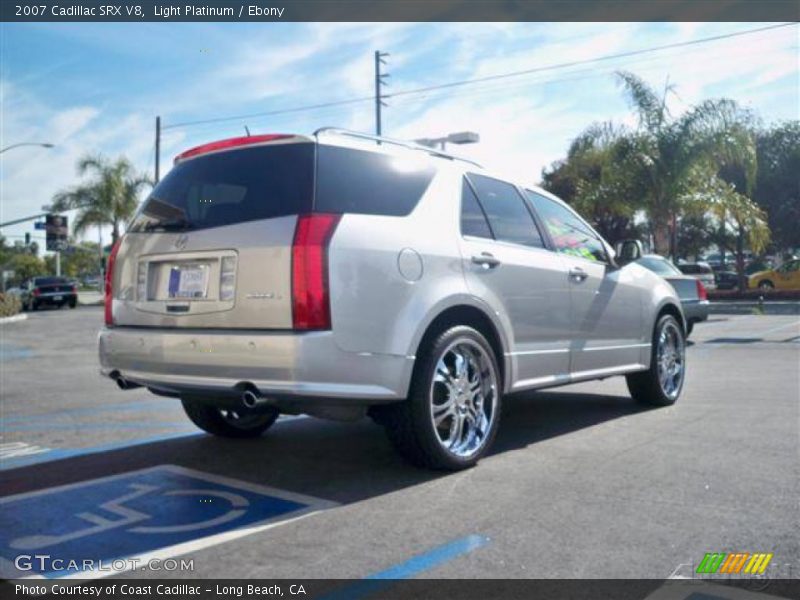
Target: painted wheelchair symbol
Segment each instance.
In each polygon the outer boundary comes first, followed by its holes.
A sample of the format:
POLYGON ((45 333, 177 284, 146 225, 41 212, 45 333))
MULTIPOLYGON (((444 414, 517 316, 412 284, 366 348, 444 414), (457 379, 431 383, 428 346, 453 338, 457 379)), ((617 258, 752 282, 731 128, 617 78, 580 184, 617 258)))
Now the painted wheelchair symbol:
MULTIPOLYGON (((158 490, 158 486, 139 484, 128 484, 134 491, 102 504, 98 507, 122 518, 114 520, 108 519, 90 512, 79 513, 75 515, 93 526, 62 535, 35 535, 20 537, 11 541, 9 547, 19 550, 35 550, 137 523, 150 519, 152 516, 124 506, 126 502, 158 490)), ((235 493, 208 489, 188 489, 161 492, 166 496, 193 496, 214 497, 226 500, 230 505, 229 511, 216 517, 197 522, 179 525, 165 526, 149 526, 141 525, 125 530, 132 533, 147 534, 172 533, 191 531, 213 527, 232 521, 244 514, 249 503, 247 499, 235 493)))

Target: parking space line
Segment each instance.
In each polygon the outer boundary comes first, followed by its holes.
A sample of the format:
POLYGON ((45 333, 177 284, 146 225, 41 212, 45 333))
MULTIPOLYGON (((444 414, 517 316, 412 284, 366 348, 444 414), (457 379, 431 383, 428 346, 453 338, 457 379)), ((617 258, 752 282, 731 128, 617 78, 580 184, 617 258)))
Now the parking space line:
POLYGON ((357 600, 390 587, 394 580, 412 578, 423 572, 427 571, 456 558, 474 551, 484 546, 490 541, 488 537, 476 534, 472 534, 440 546, 383 570, 370 575, 359 581, 324 596, 322 600, 357 600))
MULTIPOLYGON (((159 442, 206 435, 202 431, 194 429, 167 433, 156 436, 80 448, 60 449, 50 449, 34 455, 17 456, 6 459, 0 458, 0 471, 13 469, 65 459, 140 446, 159 442)), ((306 415, 283 415, 279 418, 278 423, 307 418, 306 415)), ((162 425, 157 422, 152 422, 151 428, 155 429, 162 425)), ((165 426, 175 427, 171 423, 165 426)), ((3 431, 12 431, 9 427, 3 431)), ((122 428, 126 424, 120 424, 122 428)))
POLYGON ((191 431, 165 434, 148 438, 125 441, 73 449, 52 449, 45 453, 28 456, 21 456, 0 461, 0 471, 7 470, 70 458, 135 447, 159 442, 204 435, 201 431, 191 431))
POLYGON ((98 412, 119 411, 121 412, 145 410, 154 406, 167 404, 175 399, 163 398, 157 398, 138 402, 131 402, 90 407, 79 407, 40 414, 10 416, 3 419, 4 423, 12 423, 57 418, 63 416, 74 416, 88 414, 94 414, 98 412))

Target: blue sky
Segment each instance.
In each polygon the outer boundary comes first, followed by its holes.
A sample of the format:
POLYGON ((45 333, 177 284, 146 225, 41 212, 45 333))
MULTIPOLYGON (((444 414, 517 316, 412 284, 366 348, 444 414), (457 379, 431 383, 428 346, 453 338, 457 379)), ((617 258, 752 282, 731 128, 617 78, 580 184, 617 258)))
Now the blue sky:
MULTIPOLYGON (((588 23, 518 23, 254 24, 167 23, 133 24, 0 24, 0 146, 32 140, 56 143, 55 149, 22 148, 0 155, 0 222, 35 213, 59 190, 77 183, 74 164, 84 154, 128 155, 140 170, 153 172, 154 116, 161 115, 165 126, 186 121, 268 111, 371 95, 373 90, 372 51, 389 51, 390 92, 584 59, 761 27, 765 23, 588 23)), ((431 137, 462 130, 478 131, 481 143, 460 148, 459 152, 525 181, 538 182, 542 167, 563 156, 571 139, 593 121, 613 120, 632 125, 636 124, 612 74, 619 69, 631 70, 661 88, 667 80, 677 87, 669 106, 675 114, 708 97, 728 96, 755 110, 766 123, 799 117, 800 90, 797 25, 711 43, 562 69, 451 90, 391 99, 384 113, 384 133, 396 137, 431 137)), ((243 134, 245 124, 254 132, 308 132, 329 124, 372 132, 375 113, 371 101, 315 111, 166 129, 162 145, 162 173, 181 150, 206 141, 243 134)), ((14 241, 32 225, 5 228, 2 233, 14 241)))

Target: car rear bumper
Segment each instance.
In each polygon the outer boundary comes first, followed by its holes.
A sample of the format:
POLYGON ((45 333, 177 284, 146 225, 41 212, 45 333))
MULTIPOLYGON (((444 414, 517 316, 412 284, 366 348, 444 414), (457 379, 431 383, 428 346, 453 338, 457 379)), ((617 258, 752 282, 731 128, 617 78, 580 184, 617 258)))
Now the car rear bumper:
POLYGON ((347 352, 338 347, 331 332, 298 333, 253 331, 177 330, 115 327, 103 329, 99 335, 99 352, 102 374, 114 378, 122 377, 128 382, 148 387, 157 392, 173 394, 202 394, 224 396, 239 395, 251 385, 266 396, 319 399, 366 404, 394 401, 405 398, 413 364, 413 357, 380 354, 347 352))
POLYGON ((682 301, 683 312, 687 322, 696 322, 708 320, 709 310, 709 300, 689 300, 687 301, 682 301))
POLYGON ((70 302, 77 302, 77 295, 71 292, 47 292, 49 293, 40 294, 35 296, 31 296, 31 301, 37 304, 64 304, 70 302))

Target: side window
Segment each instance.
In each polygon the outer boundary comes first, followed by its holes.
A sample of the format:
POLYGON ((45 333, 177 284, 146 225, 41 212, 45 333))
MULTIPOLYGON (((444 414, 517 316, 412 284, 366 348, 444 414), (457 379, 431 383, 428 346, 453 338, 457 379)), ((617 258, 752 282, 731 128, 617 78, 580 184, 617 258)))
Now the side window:
POLYGON ((461 229, 462 235, 467 236, 479 237, 493 239, 492 231, 487 221, 484 213, 472 189, 464 178, 462 186, 461 221, 461 229))
POLYGON ((783 271, 789 273, 787 272, 792 272, 800 270, 800 261, 793 261, 785 264, 782 268, 783 271))
POLYGON ((495 239, 540 248, 544 247, 542 238, 524 200, 513 185, 491 178, 480 175, 469 174, 469 181, 474 185, 480 204, 484 210, 495 239))
POLYGON ((608 262, 604 245, 601 241, 575 213, 558 203, 546 197, 526 189, 527 195, 544 222, 558 252, 591 260, 603 262, 608 262))

